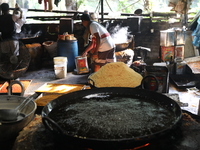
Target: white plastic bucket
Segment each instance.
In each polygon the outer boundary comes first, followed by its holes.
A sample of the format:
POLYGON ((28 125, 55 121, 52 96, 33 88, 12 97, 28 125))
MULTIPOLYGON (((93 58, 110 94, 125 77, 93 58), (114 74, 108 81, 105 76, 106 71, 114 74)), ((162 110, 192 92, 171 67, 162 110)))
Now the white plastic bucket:
POLYGON ((54 69, 56 77, 56 78, 63 79, 61 78, 66 78, 67 74, 67 57, 54 57, 54 69))
POLYGON ((54 65, 54 69, 56 77, 56 78, 61 79, 66 77, 67 75, 66 71, 66 67, 63 65, 54 65))

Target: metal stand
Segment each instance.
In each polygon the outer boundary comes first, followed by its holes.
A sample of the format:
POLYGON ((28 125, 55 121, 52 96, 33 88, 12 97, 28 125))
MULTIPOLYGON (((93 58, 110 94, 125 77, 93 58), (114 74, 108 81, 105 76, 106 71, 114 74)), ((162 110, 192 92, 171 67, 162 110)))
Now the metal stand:
MULTIPOLYGON (((95 11, 96 12, 98 8, 99 10, 100 5, 101 7, 101 14, 100 12, 101 16, 101 22, 105 21, 104 20, 104 0, 99 0, 99 2, 95 11)), ((111 7, 109 6, 111 5, 109 5, 107 0, 105 0, 110 10, 112 11, 111 7)))

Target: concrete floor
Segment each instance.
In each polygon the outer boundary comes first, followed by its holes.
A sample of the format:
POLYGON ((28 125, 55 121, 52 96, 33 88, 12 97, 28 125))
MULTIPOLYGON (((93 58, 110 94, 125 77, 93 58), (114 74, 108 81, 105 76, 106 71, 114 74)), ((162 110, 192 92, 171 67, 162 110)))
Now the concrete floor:
POLYGON ((68 72, 67 77, 62 79, 56 79, 55 72, 54 74, 54 69, 50 68, 43 68, 45 69, 41 69, 32 71, 28 71, 23 74, 23 76, 19 77, 19 80, 30 80, 32 81, 29 86, 26 90, 24 96, 32 95, 35 91, 36 90, 40 87, 46 83, 53 83, 70 84, 85 84, 87 83, 87 79, 89 75, 90 74, 82 74, 78 75, 73 72, 68 72))

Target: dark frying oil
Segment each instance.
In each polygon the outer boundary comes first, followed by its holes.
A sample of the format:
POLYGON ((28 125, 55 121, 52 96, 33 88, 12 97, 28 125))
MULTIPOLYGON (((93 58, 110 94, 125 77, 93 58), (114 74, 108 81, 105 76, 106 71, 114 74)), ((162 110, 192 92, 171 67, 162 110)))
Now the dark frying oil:
POLYGON ((173 112, 165 108, 160 105, 156 101, 136 98, 131 97, 103 95, 91 95, 74 101, 74 103, 68 104, 64 104, 60 107, 54 109, 50 112, 49 117, 55 121, 65 130, 67 134, 90 138, 107 139, 111 139, 132 138, 140 136, 144 136, 149 135, 162 130, 169 126, 174 124, 175 116, 173 112))

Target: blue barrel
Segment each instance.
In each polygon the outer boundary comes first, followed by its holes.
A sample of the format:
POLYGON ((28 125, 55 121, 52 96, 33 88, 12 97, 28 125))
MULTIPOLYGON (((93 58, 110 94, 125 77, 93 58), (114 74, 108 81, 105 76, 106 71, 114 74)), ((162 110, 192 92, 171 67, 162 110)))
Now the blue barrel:
POLYGON ((75 67, 76 69, 75 60, 75 59, 78 55, 78 47, 77 40, 58 40, 57 47, 57 54, 58 56, 62 56, 67 57, 68 62, 67 65, 67 72, 71 72, 74 71, 75 67))

